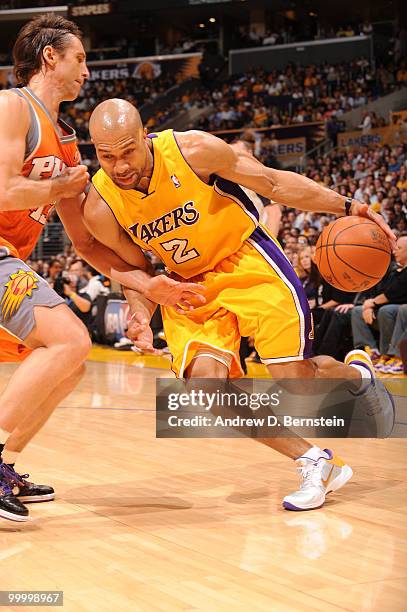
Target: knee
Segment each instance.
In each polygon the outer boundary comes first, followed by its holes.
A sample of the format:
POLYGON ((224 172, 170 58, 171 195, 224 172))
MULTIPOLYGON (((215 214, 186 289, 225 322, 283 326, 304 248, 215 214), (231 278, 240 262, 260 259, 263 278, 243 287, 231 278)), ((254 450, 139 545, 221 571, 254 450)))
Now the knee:
POLYGON ((401 305, 398 312, 398 316, 402 319, 403 322, 407 322, 407 304, 402 304, 404 305, 401 305))
POLYGON ((351 318, 352 320, 356 320, 362 318, 362 310, 363 310, 362 306, 355 306, 351 311, 351 318))
POLYGON ((66 350, 69 351, 69 356, 71 357, 71 361, 77 365, 76 372, 82 376, 85 370, 83 363, 87 357, 92 346, 91 340, 88 332, 85 326, 82 324, 71 330, 68 338, 66 350))
POLYGON ((224 379, 228 378, 228 369, 223 363, 211 358, 197 358, 192 361, 186 372, 186 378, 203 378, 224 379))
POLYGON ((394 314, 394 310, 392 307, 391 309, 386 307, 387 306, 382 306, 378 311, 377 315, 377 319, 379 324, 387 319, 392 319, 394 314))
POLYGON ((76 370, 71 374, 70 379, 74 385, 78 384, 83 377, 86 372, 86 368, 85 363, 82 362, 76 370))

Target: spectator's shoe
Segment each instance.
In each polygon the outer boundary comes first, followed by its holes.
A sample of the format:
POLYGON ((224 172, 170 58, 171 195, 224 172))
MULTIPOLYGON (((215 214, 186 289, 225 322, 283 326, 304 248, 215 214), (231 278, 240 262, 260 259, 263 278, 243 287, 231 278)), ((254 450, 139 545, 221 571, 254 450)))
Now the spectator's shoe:
POLYGON ((9 470, 8 466, 4 463, 0 463, 0 517, 10 520, 20 522, 29 521, 29 511, 13 493, 9 470))
POLYGON ((301 511, 320 508, 324 503, 328 493, 338 490, 348 482, 353 474, 353 470, 338 457, 333 455, 332 451, 328 449, 322 450, 314 446, 296 461, 301 477, 300 489, 283 498, 283 507, 288 510, 301 511))
POLYGON ((126 337, 122 337, 119 341, 114 344, 114 348, 117 350, 124 351, 130 351, 133 344, 132 340, 126 337))
POLYGON ((368 354, 360 349, 356 349, 347 354, 344 361, 346 365, 356 365, 365 367, 370 372, 371 378, 370 384, 365 378, 365 387, 358 394, 353 393, 354 397, 359 397, 363 400, 358 407, 359 415, 355 412, 355 417, 359 416, 360 420, 365 419, 372 433, 371 437, 375 436, 379 438, 388 437, 393 430, 395 418, 395 408, 392 396, 388 391, 380 379, 375 378, 373 365, 368 354))
POLYGON ((39 502, 50 501, 55 498, 55 493, 52 487, 45 485, 38 485, 26 480, 29 476, 29 474, 25 474, 21 475, 17 473, 12 465, 3 464, 8 470, 8 483, 10 487, 12 487, 14 495, 21 502, 27 503, 32 502, 39 502))
POLYGON ((372 363, 375 364, 378 362, 381 357, 380 353, 376 348, 372 348, 368 346, 364 346, 364 350, 368 355, 372 363))
POLYGON ((387 355, 381 355, 379 359, 374 365, 374 369, 378 372, 385 372, 389 358, 387 355))
POLYGON ((392 375, 398 375, 403 374, 403 364, 400 358, 392 357, 387 361, 384 369, 384 373, 392 375))

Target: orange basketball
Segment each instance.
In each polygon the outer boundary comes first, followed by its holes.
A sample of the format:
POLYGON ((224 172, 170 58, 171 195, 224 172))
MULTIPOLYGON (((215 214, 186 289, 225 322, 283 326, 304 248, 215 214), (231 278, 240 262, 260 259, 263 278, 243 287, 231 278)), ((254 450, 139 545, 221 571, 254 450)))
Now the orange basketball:
POLYGON ((340 290, 354 292, 362 291, 374 286, 382 279, 390 263, 391 257, 391 248, 387 236, 383 231, 374 221, 358 216, 348 216, 337 219, 325 227, 318 240, 316 247, 315 262, 323 278, 330 284, 340 290))

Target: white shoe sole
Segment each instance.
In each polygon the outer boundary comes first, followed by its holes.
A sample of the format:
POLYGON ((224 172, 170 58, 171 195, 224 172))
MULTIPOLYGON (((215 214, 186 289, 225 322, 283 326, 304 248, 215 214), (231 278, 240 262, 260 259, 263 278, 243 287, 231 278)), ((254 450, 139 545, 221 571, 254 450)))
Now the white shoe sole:
POLYGON ((329 483, 326 490, 326 494, 336 491, 343 487, 353 476, 353 471, 350 466, 344 465, 341 469, 340 474, 329 483))
POLYGON ((13 521, 18 522, 25 522, 30 520, 30 518, 27 514, 27 516, 22 516, 11 513, 4 510, 0 510, 0 518, 2 518, 13 521))
POLYGON ((45 495, 39 496, 17 496, 20 502, 24 503, 37 502, 44 502, 51 501, 55 499, 55 495, 54 493, 52 494, 45 495))

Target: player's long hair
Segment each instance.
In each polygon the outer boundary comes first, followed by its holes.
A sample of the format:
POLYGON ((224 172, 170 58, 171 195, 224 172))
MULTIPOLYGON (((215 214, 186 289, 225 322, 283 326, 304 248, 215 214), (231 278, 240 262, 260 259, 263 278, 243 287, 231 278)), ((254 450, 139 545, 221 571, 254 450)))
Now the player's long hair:
POLYGON ((48 45, 52 46, 58 53, 63 53, 66 48, 69 44, 70 34, 82 39, 82 33, 76 24, 62 17, 51 14, 45 14, 31 20, 20 30, 13 48, 13 53, 14 73, 19 86, 26 86, 34 74, 40 71, 43 61, 43 49, 48 45))

